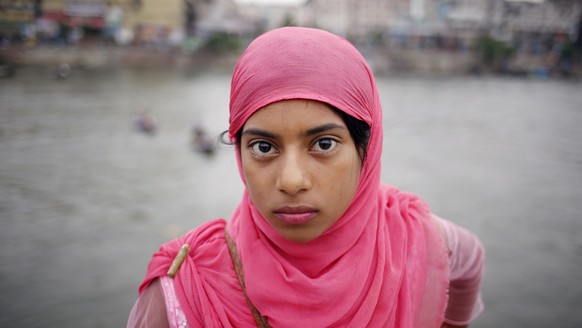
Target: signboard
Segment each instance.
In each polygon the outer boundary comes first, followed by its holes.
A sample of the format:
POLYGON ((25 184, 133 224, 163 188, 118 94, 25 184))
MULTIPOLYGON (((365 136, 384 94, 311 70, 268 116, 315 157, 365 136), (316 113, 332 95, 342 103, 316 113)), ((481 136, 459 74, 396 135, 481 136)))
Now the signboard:
POLYGON ((64 14, 68 16, 81 17, 104 17, 107 7, 104 1, 84 1, 74 0, 72 1, 68 1, 64 9, 64 14))

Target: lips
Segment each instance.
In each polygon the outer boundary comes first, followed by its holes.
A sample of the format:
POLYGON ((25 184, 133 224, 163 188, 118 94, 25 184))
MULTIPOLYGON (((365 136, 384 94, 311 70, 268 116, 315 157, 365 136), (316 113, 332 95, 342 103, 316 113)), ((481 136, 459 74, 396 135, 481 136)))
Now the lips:
POLYGON ((274 216, 285 223, 290 224, 303 224, 315 218, 319 212, 315 209, 310 207, 302 206, 292 207, 294 206, 286 206, 280 208, 273 211, 274 216))

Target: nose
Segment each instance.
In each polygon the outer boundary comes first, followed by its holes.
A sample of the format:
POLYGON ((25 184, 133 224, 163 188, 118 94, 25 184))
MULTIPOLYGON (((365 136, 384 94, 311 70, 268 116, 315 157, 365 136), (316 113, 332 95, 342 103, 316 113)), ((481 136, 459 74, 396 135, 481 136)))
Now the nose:
POLYGON ((281 157, 281 162, 280 164, 276 189, 289 195, 294 195, 309 190, 312 186, 312 182, 308 170, 306 160, 294 152, 289 152, 281 157))

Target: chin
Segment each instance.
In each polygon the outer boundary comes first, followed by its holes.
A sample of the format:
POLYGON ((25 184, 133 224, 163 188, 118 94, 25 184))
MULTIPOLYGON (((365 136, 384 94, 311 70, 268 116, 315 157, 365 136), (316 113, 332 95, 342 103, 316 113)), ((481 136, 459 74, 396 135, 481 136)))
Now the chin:
POLYGON ((307 243, 314 240, 318 238, 321 234, 307 234, 303 232, 295 232, 285 231, 283 232, 279 232, 280 235, 285 239, 292 242, 299 243, 307 243))

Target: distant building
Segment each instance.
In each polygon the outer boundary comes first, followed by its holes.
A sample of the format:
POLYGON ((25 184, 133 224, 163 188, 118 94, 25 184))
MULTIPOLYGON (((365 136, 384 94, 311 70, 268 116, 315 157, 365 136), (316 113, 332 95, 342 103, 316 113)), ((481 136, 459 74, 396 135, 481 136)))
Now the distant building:
POLYGON ((252 29, 252 34, 256 35, 264 31, 284 26, 311 26, 313 14, 308 8, 302 4, 293 5, 241 3, 238 6, 238 12, 241 18, 249 24, 252 29))
POLYGON ((35 13, 37 5, 37 1, 29 0, 16 0, 12 1, 0 1, 0 31, 7 32, 19 31, 24 25, 34 22, 35 18, 35 13))
POLYGON ((17 31, 32 45, 37 39, 41 41, 54 41, 58 40, 72 42, 78 41, 77 36, 84 35, 88 37, 100 35, 105 28, 108 5, 105 0, 53 0, 49 1, 37 0, 2 0, 0 4, 0 31, 10 30, 17 31))
POLYGON ((314 26, 320 28, 325 29, 340 35, 357 37, 375 31, 385 31, 389 26, 391 11, 391 5, 390 1, 374 0, 309 0, 305 5, 307 9, 311 14, 309 23, 314 26))
POLYGON ((357 38, 373 33, 382 33, 390 35, 413 36, 424 36, 447 35, 467 39, 472 39, 485 33, 491 34, 495 37, 510 40, 520 34, 576 34, 576 25, 582 13, 582 1, 578 0, 561 1, 539 0, 308 0, 305 6, 310 15, 310 24, 342 35, 357 38))
POLYGON ((575 0, 563 1, 515 0, 505 0, 501 6, 498 6, 500 11, 498 25, 494 27, 510 34, 519 33, 560 34, 571 34, 576 32, 575 28, 582 13, 582 1, 575 0))
POLYGON ((105 16, 107 12, 107 2, 102 0, 54 0, 50 1, 42 1, 42 18, 53 20, 59 24, 72 28, 76 27, 87 28, 98 30, 103 29, 105 25, 105 16))
POLYGON ((254 29, 253 17, 246 18, 241 14, 241 10, 246 7, 243 5, 238 5, 232 0, 209 0, 204 3, 201 3, 199 7, 199 20, 197 26, 197 35, 204 38, 211 34, 219 32, 237 35, 243 35, 241 36, 252 34, 254 29))

